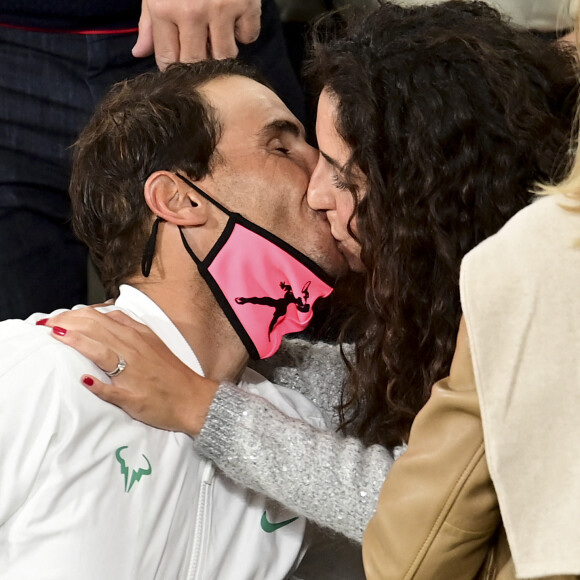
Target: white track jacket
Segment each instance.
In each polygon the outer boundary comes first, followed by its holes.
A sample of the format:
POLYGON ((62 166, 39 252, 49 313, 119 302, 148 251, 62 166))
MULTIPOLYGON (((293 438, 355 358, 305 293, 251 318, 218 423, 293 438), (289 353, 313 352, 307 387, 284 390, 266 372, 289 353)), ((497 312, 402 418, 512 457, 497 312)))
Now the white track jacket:
MULTIPOLYGON (((79 353, 51 338, 49 329, 35 324, 39 314, 25 321, 11 320, 0 323, 0 579, 5 580, 245 580, 273 580, 286 578, 298 563, 304 551, 305 520, 235 484, 196 453, 191 439, 183 434, 159 430, 134 420, 119 409, 100 400, 81 385, 80 378, 85 373, 106 378, 101 371, 79 353)), ((158 306, 138 290, 124 285, 115 306, 152 328, 181 360, 201 374, 201 366, 183 337, 158 306)), ((320 412, 301 395, 273 385, 249 369, 242 377, 252 391, 269 399, 287 414, 305 419, 321 428, 325 426, 320 412)))

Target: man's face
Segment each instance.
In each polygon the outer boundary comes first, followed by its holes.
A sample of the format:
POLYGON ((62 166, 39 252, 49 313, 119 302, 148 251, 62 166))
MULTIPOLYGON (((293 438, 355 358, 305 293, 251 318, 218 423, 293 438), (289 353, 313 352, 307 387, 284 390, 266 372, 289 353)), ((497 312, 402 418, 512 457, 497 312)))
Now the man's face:
POLYGON ((231 76, 209 81, 200 91, 216 111, 223 130, 216 149, 220 159, 210 176, 199 182, 206 191, 230 210, 240 214, 283 239, 312 259, 331 275, 343 274, 347 268, 345 259, 339 251, 326 218, 309 207, 306 197, 309 180, 318 158, 318 152, 306 143, 302 126, 277 96, 265 86, 245 77, 231 76))

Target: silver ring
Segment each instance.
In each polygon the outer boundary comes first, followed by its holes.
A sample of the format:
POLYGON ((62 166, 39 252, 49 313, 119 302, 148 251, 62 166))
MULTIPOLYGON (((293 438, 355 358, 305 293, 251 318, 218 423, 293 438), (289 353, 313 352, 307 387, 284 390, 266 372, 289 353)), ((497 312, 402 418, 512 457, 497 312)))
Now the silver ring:
POLYGON ((126 361, 121 357, 119 357, 119 361, 116 368, 112 371, 104 371, 107 376, 111 377, 115 377, 121 374, 125 369, 127 365, 126 361))

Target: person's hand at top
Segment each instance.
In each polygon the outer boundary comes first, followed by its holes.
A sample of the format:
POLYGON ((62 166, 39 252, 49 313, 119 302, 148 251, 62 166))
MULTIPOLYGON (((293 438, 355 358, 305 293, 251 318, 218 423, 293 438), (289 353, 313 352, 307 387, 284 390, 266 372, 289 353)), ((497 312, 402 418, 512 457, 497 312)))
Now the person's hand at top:
POLYGON ((238 52, 236 41, 245 44, 251 43, 258 38, 260 30, 261 0, 142 0, 142 7, 138 38, 132 52, 135 57, 145 57, 154 53, 158 67, 163 70, 172 62, 194 62, 208 58, 220 59, 237 56, 238 52))
POLYGON ((192 436, 199 434, 219 384, 200 376, 178 359, 150 329, 117 310, 105 314, 89 307, 63 313, 38 323, 52 328, 53 337, 74 348, 110 375, 112 384, 102 381, 94 375, 85 375, 78 380, 87 388, 102 399, 121 408, 133 418, 158 428, 186 433, 192 436))

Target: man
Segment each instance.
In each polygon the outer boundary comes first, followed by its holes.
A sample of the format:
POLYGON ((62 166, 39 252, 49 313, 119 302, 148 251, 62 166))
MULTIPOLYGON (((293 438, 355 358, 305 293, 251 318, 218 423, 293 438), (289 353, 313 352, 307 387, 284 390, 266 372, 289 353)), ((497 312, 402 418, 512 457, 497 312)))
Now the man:
MULTIPOLYGON (((46 311, 87 301, 87 252, 70 230, 70 205, 67 192, 71 168, 70 150, 96 105, 114 83, 175 62, 193 62, 201 59, 232 57, 239 53, 240 60, 258 67, 299 119, 304 113, 304 97, 287 55, 275 0, 96 0, 89 2, 30 0, 0 0, 0 248, 0 318, 23 318, 38 310, 46 311)), ((95 285, 90 285, 89 290, 97 295, 95 285)))
MULTIPOLYGON (((311 315, 291 304, 270 333, 271 311, 256 317, 245 309, 270 310, 262 306, 235 302, 238 297, 279 293, 282 280, 299 296, 307 283, 309 304, 330 292, 330 277, 341 274, 346 266, 330 234, 328 223, 306 204, 306 189, 318 154, 305 142, 303 127, 276 96, 236 61, 207 61, 193 65, 177 65, 162 73, 150 73, 118 86, 108 96, 77 142, 71 186, 75 230, 88 247, 118 308, 151 327, 185 364, 215 381, 244 379, 250 390, 273 401, 285 412, 323 427, 322 417, 313 405, 295 393, 277 388, 246 367, 249 351, 260 357, 276 349, 283 333, 303 327, 311 315)), ((73 350, 54 341, 37 314, 27 321, 12 320, 0 324, 0 576, 3 580, 50 579, 265 579, 288 578, 304 553, 305 520, 226 479, 195 452, 189 437, 149 427, 89 393, 77 380, 85 372, 104 379, 124 371, 123 353, 116 353, 119 365, 106 374, 73 350)))

